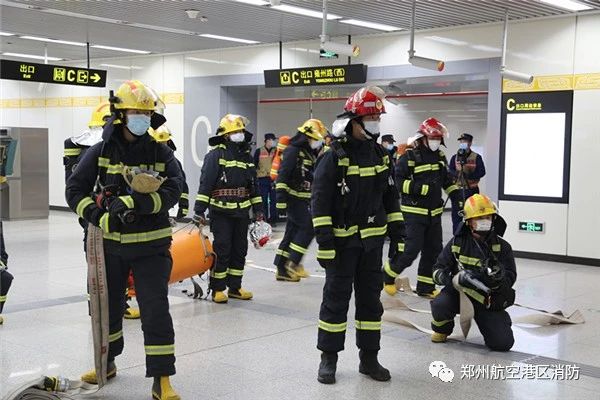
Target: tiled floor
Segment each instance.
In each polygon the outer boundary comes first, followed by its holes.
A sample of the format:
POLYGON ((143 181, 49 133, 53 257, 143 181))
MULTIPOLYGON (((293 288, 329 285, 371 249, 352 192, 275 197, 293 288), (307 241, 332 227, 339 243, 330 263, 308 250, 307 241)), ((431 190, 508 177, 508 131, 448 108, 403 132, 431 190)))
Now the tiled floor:
MULTIPOLYGON (((384 384, 372 381, 357 372, 358 359, 353 330, 348 331, 346 351, 340 355, 336 385, 326 386, 315 381, 320 352, 316 351, 316 324, 323 282, 321 270, 314 259, 314 245, 306 259, 306 266, 315 276, 298 284, 276 282, 272 272, 257 267, 272 268, 274 245, 266 249, 250 251, 248 268, 244 278, 245 286, 254 292, 256 298, 249 302, 231 300, 226 306, 188 298, 181 290, 192 286, 186 283, 172 287, 170 299, 176 334, 177 373, 172 382, 184 399, 386 399, 391 398, 424 399, 442 396, 448 399, 600 399, 600 343, 597 338, 600 322, 600 294, 597 290, 600 268, 526 260, 518 260, 517 299, 520 303, 552 311, 559 309, 569 312, 579 308, 587 320, 585 324, 566 326, 514 326, 516 342, 513 352, 505 354, 489 352, 481 346, 482 340, 475 327, 467 342, 433 345, 427 336, 415 330, 384 322, 381 361, 391 370, 392 380, 384 384), (540 364, 577 364, 582 368, 579 379, 567 380, 466 378, 460 371, 468 365, 516 366, 524 373, 533 369, 522 361, 540 364), (452 383, 446 383, 432 377, 427 369, 433 360, 443 360, 456 374, 452 383)), ((80 228, 73 214, 53 211, 49 220, 9 221, 4 223, 6 242, 10 257, 9 267, 15 278, 5 310, 5 324, 0 327, 0 396, 16 385, 42 374, 59 374, 74 378, 92 366, 92 342, 85 298, 85 270, 80 228)), ((118 358, 119 376, 93 398, 112 399, 149 399, 150 380, 144 378, 144 353, 139 321, 124 321, 126 343, 125 354, 118 358)), ((429 316, 406 312, 406 318, 428 326, 429 316)), ((409 297, 405 301, 417 308, 428 309, 427 301, 409 297)), ((530 312, 513 307, 510 314, 517 316, 530 312)), ((408 274, 414 282, 415 270, 411 267, 408 274)), ((279 227, 276 238, 282 234, 279 227)))

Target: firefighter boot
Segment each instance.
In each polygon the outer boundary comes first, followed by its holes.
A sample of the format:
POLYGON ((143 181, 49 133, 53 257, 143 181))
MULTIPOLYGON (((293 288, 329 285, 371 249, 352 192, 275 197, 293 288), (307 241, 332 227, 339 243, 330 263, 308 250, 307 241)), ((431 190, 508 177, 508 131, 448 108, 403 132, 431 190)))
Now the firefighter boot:
POLYGON ((154 382, 152 388, 152 398, 155 400, 180 400, 181 398, 174 390, 172 387, 168 376, 164 376, 162 377, 155 377, 154 382))
POLYGON ((321 352, 321 361, 319 366, 318 375, 318 382, 325 384, 334 384, 336 381, 335 377, 337 360, 338 360, 338 356, 337 352, 321 352))
MULTIPOLYGON (((82 375, 80 379, 85 382, 92 384, 98 384, 98 380, 95 369, 89 371, 82 375)), ((112 361, 108 361, 107 368, 107 375, 106 377, 108 381, 116 376, 117 369, 113 359, 112 361)))
POLYGON ((374 350, 360 350, 359 353, 360 362, 359 367, 359 372, 363 374, 368 375, 373 379, 377 381, 389 381, 391 378, 389 370, 383 367, 378 361, 377 357, 378 351, 374 350))
POLYGON ((447 341, 448 334, 445 334, 437 332, 433 332, 431 337, 431 341, 435 343, 443 343, 447 341))
POLYGON ((140 312, 139 308, 131 307, 130 307, 125 310, 124 317, 126 319, 139 319, 140 317, 140 312))
POLYGON ((3 317, 0 315, 0 325, 2 325, 4 321, 3 317))
POLYGON ((295 270, 291 267, 295 264, 289 261, 286 261, 283 266, 278 265, 275 277, 277 281, 298 282, 300 281, 300 276, 297 275, 295 270))
POLYGON ((236 289, 229 288, 228 293, 228 297, 244 300, 248 300, 252 299, 253 295, 253 293, 242 288, 236 289))
POLYGON ((294 266, 294 271, 299 278, 306 278, 310 277, 310 275, 305 269, 303 265, 304 264, 298 264, 294 266))
POLYGON ((213 291, 212 296, 212 298, 213 302, 218 303, 226 303, 228 302, 228 298, 227 293, 226 295, 224 291, 213 291))

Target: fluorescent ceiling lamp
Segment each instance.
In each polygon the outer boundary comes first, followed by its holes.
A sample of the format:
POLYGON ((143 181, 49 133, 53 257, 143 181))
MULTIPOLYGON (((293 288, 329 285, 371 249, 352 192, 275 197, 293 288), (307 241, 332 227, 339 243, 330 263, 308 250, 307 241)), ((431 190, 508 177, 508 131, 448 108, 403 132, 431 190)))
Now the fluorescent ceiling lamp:
POLYGON ((234 1, 253 5, 262 6, 270 4, 268 1, 260 0, 234 0, 234 1))
POLYGON ((33 59, 40 60, 56 61, 63 60, 62 58, 53 57, 47 56, 49 57, 35 55, 18 53, 7 52, 3 52, 2 55, 6 56, 17 57, 33 59))
POLYGON ((104 64, 100 64, 100 66, 111 68, 119 69, 132 70, 140 70, 144 68, 137 66, 129 66, 113 64, 109 64, 103 63, 104 64))
POLYGON ((199 36, 207 38, 236 42, 248 44, 256 44, 261 43, 258 41, 244 39, 232 37, 223 36, 210 34, 200 34, 199 36))
POLYGON ((300 52, 306 52, 316 54, 320 54, 320 51, 315 49, 310 49, 298 47, 293 47, 289 50, 300 52))
POLYGON ((402 30, 402 28, 397 27, 383 24, 364 21, 353 19, 348 19, 339 21, 341 23, 364 27, 377 30, 388 31, 395 31, 402 30))
POLYGON ((226 64, 230 65, 247 66, 251 65, 252 64, 233 62, 225 61, 209 59, 194 57, 190 56, 185 58, 188 60, 200 62, 216 64, 226 64))
POLYGON ((134 53, 139 54, 149 54, 152 52, 148 51, 147 51, 131 49, 116 47, 111 46, 99 45, 93 44, 95 45, 91 45, 91 47, 101 49, 118 51, 134 53))
POLYGON ((487 52, 491 52, 493 53, 500 52, 503 50, 500 48, 484 45, 473 45, 470 47, 476 50, 487 52))
POLYGON ((562 8, 572 11, 580 11, 592 9, 592 7, 575 1, 569 0, 540 0, 545 3, 562 8))
POLYGON ((468 45, 468 43, 464 41, 457 40, 449 38, 437 36, 426 36, 425 39, 428 39, 437 42, 452 45, 459 46, 463 46, 468 45))
MULTIPOLYGON (((322 19, 323 15, 322 11, 316 11, 294 6, 286 5, 281 5, 277 6, 272 6, 269 8, 285 12, 311 17, 322 19)), ((327 20, 332 20, 341 19, 342 17, 338 15, 327 13, 327 20)))
POLYGON ((23 39, 39 41, 45 42, 63 44, 84 47, 86 46, 86 43, 61 40, 47 38, 34 36, 30 36, 24 35, 26 36, 19 36, 19 38, 23 39))
POLYGON ((0 32, 0 36, 13 36, 16 34, 5 32, 0 32))

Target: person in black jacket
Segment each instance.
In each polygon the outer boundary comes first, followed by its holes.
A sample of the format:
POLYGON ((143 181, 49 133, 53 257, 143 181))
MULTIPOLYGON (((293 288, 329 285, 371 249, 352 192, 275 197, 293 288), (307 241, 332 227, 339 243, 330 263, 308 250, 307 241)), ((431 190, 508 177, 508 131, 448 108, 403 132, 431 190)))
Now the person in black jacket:
POLYGON ((248 247, 248 239, 249 211, 252 206, 256 220, 264 220, 262 201, 258 188, 256 170, 250 154, 250 141, 253 135, 245 130, 249 122, 244 116, 228 114, 221 119, 216 135, 209 139, 209 144, 214 147, 205 157, 202 168, 199 187, 194 208, 195 215, 193 219, 196 224, 207 224, 204 215, 208 207, 210 211, 210 228, 214 236, 213 249, 216 254, 216 261, 211 271, 210 286, 213 302, 218 303, 226 303, 229 297, 245 300, 251 299, 254 295, 249 291, 242 288, 242 280, 248 247), (229 289, 227 295, 224 291, 227 286, 229 289))
POLYGON ((440 294, 431 302, 433 342, 445 342, 447 337, 453 332, 455 315, 463 312, 460 308, 459 293, 454 285, 458 286, 473 304, 474 318, 483 336, 486 345, 493 351, 509 351, 514 343, 510 316, 504 309, 514 304, 515 292, 512 288, 517 278, 514 256, 510 244, 502 238, 506 225, 504 221, 498 214, 494 203, 485 195, 475 194, 466 200, 464 208, 465 221, 454 238, 450 240, 438 258, 435 266, 433 278, 435 283, 444 286, 440 294))
POLYGON ((401 211, 404 217, 406 229, 406 237, 404 245, 398 247, 398 251, 385 266, 384 290, 390 295, 394 295, 397 291, 394 281, 417 257, 421 253, 418 269, 416 293, 420 296, 432 298, 437 294, 432 278, 432 267, 442 249, 442 231, 441 216, 443 211, 442 188, 450 196, 456 195, 457 189, 448 172, 446 156, 439 148, 448 132, 444 126, 434 118, 429 118, 422 123, 418 132, 413 138, 409 139, 414 147, 407 150, 397 163, 395 177, 402 199, 401 211))
POLYGON ((314 165, 316 159, 315 155, 323 145, 324 136, 328 131, 319 119, 309 119, 300 126, 296 135, 291 139, 290 143, 283 153, 276 184, 277 196, 277 208, 286 212, 287 222, 284 236, 276 253, 274 263, 277 268, 276 280, 283 281, 297 282, 301 279, 309 276, 301 262, 314 236, 314 232, 309 209, 314 165))
MULTIPOLYGON (((177 203, 181 193, 182 181, 181 171, 170 148, 154 142, 147 132, 152 122, 157 127, 164 123, 164 117, 154 113, 155 106, 152 94, 143 83, 134 80, 123 83, 110 101, 114 106, 113 114, 104 129, 103 140, 89 149, 67 182, 66 197, 69 205, 80 217, 103 230, 109 309, 109 341, 107 378, 113 378, 116 374, 115 357, 121 353, 124 345, 122 325, 123 311, 123 299, 129 271, 133 271, 140 310, 146 357, 146 376, 154 378, 152 397, 158 400, 176 400, 180 398, 170 385, 169 376, 175 374, 174 335, 167 294, 172 262, 170 251, 172 236, 168 210, 177 203), (136 174, 143 178, 144 185, 136 184, 136 174), (149 182, 153 183, 152 188, 147 187, 149 182)), ((91 383, 98 382, 95 370, 82 375, 81 380, 91 383)))
POLYGON ((401 242, 402 226, 398 195, 394 183, 389 155, 376 141, 379 133, 380 115, 386 111, 383 104, 385 95, 382 89, 372 86, 360 89, 349 98, 344 107, 345 111, 334 124, 333 135, 346 137, 332 141, 331 146, 317 161, 312 188, 311 209, 317 242, 319 246, 317 257, 326 274, 318 325, 318 349, 322 351, 318 374, 318 382, 329 384, 334 383, 338 354, 344 347, 348 308, 354 284, 356 341, 360 356, 359 372, 379 381, 390 380, 390 372, 378 363, 380 345, 382 306, 380 299, 382 284, 382 263, 384 239, 387 233, 396 242, 401 242))

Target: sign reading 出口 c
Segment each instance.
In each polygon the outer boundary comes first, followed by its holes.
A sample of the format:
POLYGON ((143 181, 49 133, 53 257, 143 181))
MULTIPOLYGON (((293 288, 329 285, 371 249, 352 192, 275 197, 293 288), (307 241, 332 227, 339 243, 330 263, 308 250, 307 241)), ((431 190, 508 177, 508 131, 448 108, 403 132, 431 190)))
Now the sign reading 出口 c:
POLYGON ((275 70, 264 70, 265 87, 283 87, 306 86, 331 85, 365 83, 367 76, 367 66, 363 64, 352 64, 348 65, 307 67, 303 68, 275 70))
POLYGON ((106 87, 106 71, 92 69, 44 64, 6 60, 0 60, 0 78, 13 80, 37 82, 97 87, 106 87))

